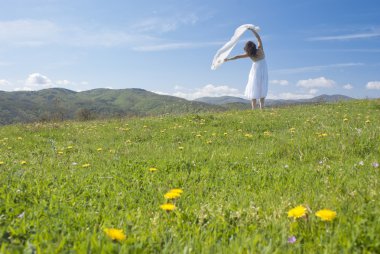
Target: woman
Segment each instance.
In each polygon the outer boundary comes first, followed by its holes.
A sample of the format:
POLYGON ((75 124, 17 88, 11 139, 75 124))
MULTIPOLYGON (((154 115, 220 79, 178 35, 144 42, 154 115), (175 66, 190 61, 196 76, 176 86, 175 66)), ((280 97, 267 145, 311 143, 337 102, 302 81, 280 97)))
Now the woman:
POLYGON ((227 61, 250 57, 253 63, 249 76, 248 82, 245 91, 245 96, 251 99, 252 109, 256 109, 257 101, 259 98, 259 103, 260 109, 264 109, 265 97, 267 96, 268 86, 268 76, 267 65, 265 60, 265 56, 261 39, 257 32, 253 29, 249 28, 253 33, 257 39, 258 43, 257 48, 255 43, 251 41, 247 42, 244 48, 245 54, 234 56, 236 57, 227 58, 223 61, 227 61))

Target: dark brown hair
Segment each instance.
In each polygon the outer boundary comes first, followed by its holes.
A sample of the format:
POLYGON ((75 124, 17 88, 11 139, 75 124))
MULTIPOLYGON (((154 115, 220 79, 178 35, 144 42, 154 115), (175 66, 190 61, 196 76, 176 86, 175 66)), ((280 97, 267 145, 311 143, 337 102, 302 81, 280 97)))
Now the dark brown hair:
POLYGON ((245 45, 244 49, 247 54, 251 57, 255 57, 257 52, 257 48, 255 43, 251 41, 248 41, 245 45))

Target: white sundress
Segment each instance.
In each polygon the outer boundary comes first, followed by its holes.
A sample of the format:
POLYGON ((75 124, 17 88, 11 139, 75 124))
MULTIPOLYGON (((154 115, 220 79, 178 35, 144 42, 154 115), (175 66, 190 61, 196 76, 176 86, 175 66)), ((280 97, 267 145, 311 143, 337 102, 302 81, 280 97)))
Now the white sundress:
POLYGON ((268 88, 268 71, 267 64, 265 58, 264 52, 262 52, 263 56, 263 58, 259 60, 252 59, 253 63, 250 71, 249 76, 244 95, 249 99, 257 99, 264 98, 267 96, 268 88))

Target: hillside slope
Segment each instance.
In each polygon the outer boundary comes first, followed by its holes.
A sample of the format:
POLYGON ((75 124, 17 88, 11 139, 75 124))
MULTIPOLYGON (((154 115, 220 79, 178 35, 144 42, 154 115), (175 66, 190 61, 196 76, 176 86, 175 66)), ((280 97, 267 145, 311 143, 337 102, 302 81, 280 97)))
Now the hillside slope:
POLYGON ((156 94, 142 89, 122 89, 118 90, 104 89, 97 89, 80 92, 75 92, 70 90, 59 88, 53 88, 37 91, 31 91, 9 92, 0 91, 0 124, 8 124, 22 122, 27 122, 56 119, 62 120, 78 118, 98 118, 124 116, 144 116, 151 115, 193 113, 211 111, 221 111, 226 109, 219 106, 194 101, 190 101, 176 97, 156 94))

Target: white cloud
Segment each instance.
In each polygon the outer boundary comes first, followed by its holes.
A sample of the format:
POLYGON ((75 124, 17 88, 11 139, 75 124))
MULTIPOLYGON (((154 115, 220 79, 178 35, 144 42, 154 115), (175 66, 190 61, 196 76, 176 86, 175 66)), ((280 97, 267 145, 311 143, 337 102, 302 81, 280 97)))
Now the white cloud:
POLYGON ((221 45, 223 43, 219 42, 180 42, 178 43, 164 43, 152 45, 137 46, 132 48, 133 50, 138 51, 158 51, 171 50, 184 49, 199 48, 211 46, 221 45))
POLYGON ((54 82, 56 85, 63 86, 67 86, 73 84, 71 81, 65 80, 58 80, 54 82))
POLYGON ((31 91, 43 89, 50 88, 53 86, 53 82, 47 77, 39 73, 31 73, 27 78, 23 83, 24 83, 22 87, 17 87, 12 90, 16 91, 31 91))
POLYGON ((336 84, 335 81, 327 79, 324 77, 319 77, 319 78, 303 80, 299 80, 297 83, 297 86, 309 89, 314 88, 330 88, 334 86, 336 84))
POLYGON ((319 90, 317 89, 311 89, 306 93, 298 93, 288 92, 276 94, 269 93, 267 97, 269 99, 280 100, 278 99, 287 100, 293 100, 304 99, 308 99, 312 98, 316 96, 319 90))
POLYGON ((319 89, 310 89, 309 92, 309 94, 313 95, 317 94, 318 90, 319 89))
POLYGON ((127 33, 123 31, 95 31, 78 28, 72 31, 67 31, 65 35, 66 42, 59 42, 67 44, 71 46, 82 47, 103 47, 126 46, 131 46, 149 42, 151 43, 159 41, 158 39, 148 35, 127 33))
POLYGON ((285 86, 289 85, 289 82, 286 80, 271 80, 270 83, 271 84, 285 86))
POLYGON ((4 80, 0 80, 0 86, 5 86, 10 84, 10 82, 6 80, 2 79, 4 80))
POLYGON ((361 66, 365 65, 362 63, 341 63, 337 64, 323 65, 313 66, 301 67, 295 68, 283 69, 275 70, 271 71, 271 73, 284 74, 292 74, 310 72, 315 72, 324 70, 328 69, 343 68, 352 67, 361 66))
MULTIPOLYGON (((66 79, 58 80, 52 80, 46 76, 39 73, 33 73, 28 76, 26 80, 21 80, 17 81, 18 85, 13 85, 9 82, 5 80, 0 80, 0 91, 2 89, 2 85, 9 84, 7 88, 3 90, 12 91, 33 91, 55 87, 66 88, 75 91, 82 91, 92 89, 87 81, 78 82, 72 81, 66 79)), ((105 87, 111 89, 111 87, 105 87)))
POLYGON ((192 25, 196 24, 199 19, 196 14, 192 13, 182 14, 177 14, 173 16, 169 15, 158 17, 154 17, 148 18, 138 23, 133 25, 132 28, 140 33, 150 32, 159 33, 165 33, 174 31, 178 29, 182 26, 192 25))
MULTIPOLYGON (((178 15, 174 17, 149 19, 134 27, 127 26, 124 30, 112 30, 97 26, 89 26, 85 27, 79 26, 62 26, 56 23, 45 20, 24 20, 24 19, 2 22, 0 22, 0 45, 14 46, 19 47, 39 47, 49 45, 60 45, 78 47, 115 47, 119 46, 128 47, 136 51, 155 51, 198 48, 217 45, 220 45, 224 42, 174 42, 154 36, 150 30, 157 30, 158 33, 176 30, 182 26, 195 24, 198 19, 194 13, 182 16, 178 15)), ((0 62, 0 65, 9 64, 0 62)))
POLYGON ((164 92, 158 91, 150 91, 152 92, 160 95, 164 95, 173 96, 172 94, 164 92))
POLYGON ((288 92, 286 93, 281 93, 276 95, 274 94, 268 94, 268 99, 278 100, 279 99, 288 100, 305 99, 309 99, 314 97, 314 94, 309 93, 305 94, 299 93, 294 93, 288 92))
POLYGON ((8 81, 3 79, 1 80, 0 81, 0 90, 9 90, 10 86, 11 88, 11 83, 8 81))
POLYGON ((342 87, 347 90, 350 90, 354 87, 350 84, 347 84, 342 87))
MULTIPOLYGON (((67 80, 63 79, 65 80, 59 80, 53 81, 54 86, 69 89, 75 91, 82 91, 92 89, 89 85, 89 82, 85 81, 78 82, 67 80)), ((106 86, 108 87, 103 87, 109 89, 114 89, 110 86, 106 86)))
POLYGON ((191 89, 183 89, 180 91, 174 93, 173 96, 181 97, 186 99, 191 100, 202 97, 210 97, 229 96, 233 96, 242 97, 242 94, 237 89, 226 86, 215 86, 211 84, 209 84, 201 88, 191 89))
POLYGON ((32 46, 43 45, 51 41, 58 36, 60 30, 57 25, 52 22, 43 20, 15 20, 13 21, 4 21, 0 22, 0 43, 10 44, 15 45, 25 45, 32 46))
POLYGON ((308 39, 311 41, 323 41, 342 40, 363 39, 371 38, 380 36, 380 33, 378 32, 371 32, 367 33, 360 33, 350 34, 340 35, 330 36, 326 36, 314 37, 308 39))
POLYGON ((367 89, 370 90, 380 90, 380 81, 370 81, 372 82, 368 82, 366 86, 367 89))
POLYGON ((48 87, 52 85, 52 81, 47 77, 39 73, 31 73, 26 80, 26 85, 40 87, 48 87))
POLYGON ((180 90, 187 89, 181 86, 177 85, 173 88, 176 90, 180 90))
POLYGON ((25 86, 23 87, 18 87, 14 88, 13 92, 14 91, 31 91, 35 90, 30 87, 25 86))
POLYGON ((0 22, 0 44, 15 46, 25 46, 34 47, 54 44, 80 47, 95 46, 107 47, 123 45, 131 46, 134 45, 138 45, 142 42, 156 42, 158 39, 151 36, 138 33, 127 32, 120 30, 116 31, 97 27, 91 27, 67 26, 63 27, 53 22, 45 20, 27 20, 22 19, 18 20, 0 22))

